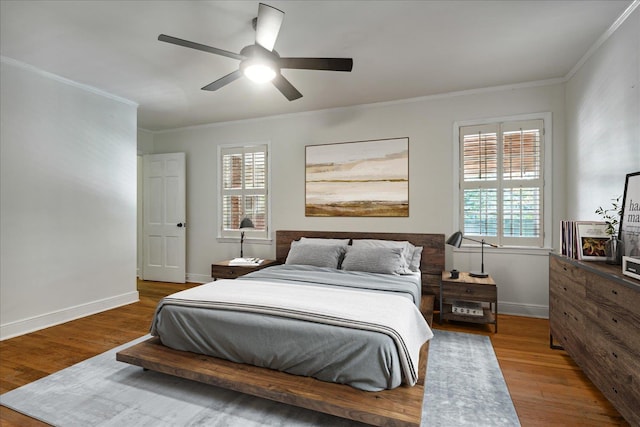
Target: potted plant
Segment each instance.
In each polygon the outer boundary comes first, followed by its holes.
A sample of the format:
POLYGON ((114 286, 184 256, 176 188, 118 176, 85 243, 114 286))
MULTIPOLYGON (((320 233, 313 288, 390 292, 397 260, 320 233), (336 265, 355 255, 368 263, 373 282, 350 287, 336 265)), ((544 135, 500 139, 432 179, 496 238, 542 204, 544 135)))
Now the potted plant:
POLYGON ((610 237, 605 248, 606 256, 606 263, 620 265, 624 253, 623 242, 618 239, 618 232, 619 222, 622 215, 622 207, 620 203, 621 196, 615 197, 617 198, 612 199, 611 208, 605 209, 601 206, 596 209, 595 213, 601 216, 606 225, 606 232, 610 237))

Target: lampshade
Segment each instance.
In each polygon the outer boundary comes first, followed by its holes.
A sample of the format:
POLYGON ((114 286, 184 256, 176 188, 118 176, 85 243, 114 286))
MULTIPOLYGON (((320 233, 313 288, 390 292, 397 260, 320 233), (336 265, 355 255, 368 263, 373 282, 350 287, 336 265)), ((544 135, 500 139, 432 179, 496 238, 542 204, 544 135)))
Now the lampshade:
POLYGON ((241 229, 248 228, 255 228, 253 223, 250 218, 246 217, 241 221, 239 228, 241 229))
POLYGON ((458 231, 454 233, 447 239, 446 244, 449 245, 459 248, 461 245, 463 239, 463 235, 462 232, 458 231))

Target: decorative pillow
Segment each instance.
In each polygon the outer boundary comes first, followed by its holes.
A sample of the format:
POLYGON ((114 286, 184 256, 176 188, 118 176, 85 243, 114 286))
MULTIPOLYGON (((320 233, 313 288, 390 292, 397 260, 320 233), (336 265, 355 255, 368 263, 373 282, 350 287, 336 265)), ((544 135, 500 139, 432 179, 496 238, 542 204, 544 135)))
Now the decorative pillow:
POLYGON ((286 259, 285 264, 310 265, 320 267, 326 267, 338 269, 343 256, 345 252, 345 247, 339 245, 317 244, 301 244, 298 242, 292 242, 290 250, 286 259))
POLYGON ((391 274, 407 274, 411 272, 407 270, 402 248, 376 247, 360 247, 352 246, 347 249, 342 265, 343 270, 368 272, 372 273, 391 274))
POLYGON ((405 263, 404 266, 406 270, 411 270, 410 266, 412 260, 415 247, 410 242, 406 241, 376 240, 378 239, 356 239, 352 241, 352 247, 373 248, 377 247, 390 248, 401 248, 405 263))
POLYGON ((320 244, 327 245, 346 246, 350 243, 350 239, 341 239, 319 238, 313 238, 301 237, 298 242, 304 244, 320 244))
POLYGON ((423 247, 414 247, 413 255, 411 260, 409 264, 409 269, 414 272, 416 272, 420 271, 421 257, 423 251, 423 247))

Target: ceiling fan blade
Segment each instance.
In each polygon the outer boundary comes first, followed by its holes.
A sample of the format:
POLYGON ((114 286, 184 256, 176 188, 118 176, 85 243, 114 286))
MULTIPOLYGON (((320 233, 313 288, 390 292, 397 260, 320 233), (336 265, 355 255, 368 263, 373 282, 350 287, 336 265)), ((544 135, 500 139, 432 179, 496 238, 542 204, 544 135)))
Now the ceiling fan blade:
POLYGON ((193 42, 170 36, 162 34, 158 36, 158 40, 169 43, 202 51, 232 58, 240 60, 244 59, 244 56, 228 51, 216 48, 193 42))
POLYGON ((268 50, 272 51, 279 33, 284 17, 284 12, 260 2, 259 7, 256 28, 256 43, 268 50))
POLYGON ((280 74, 278 74, 272 82, 281 93, 290 101, 292 101, 302 97, 302 95, 285 77, 280 74))
POLYGON ((344 71, 348 72, 352 71, 353 61, 351 58, 280 58, 278 62, 281 68, 296 69, 320 70, 337 71, 344 71))
POLYGON ((239 69, 207 85, 202 88, 202 90, 214 91, 234 81, 242 76, 242 73, 239 69))

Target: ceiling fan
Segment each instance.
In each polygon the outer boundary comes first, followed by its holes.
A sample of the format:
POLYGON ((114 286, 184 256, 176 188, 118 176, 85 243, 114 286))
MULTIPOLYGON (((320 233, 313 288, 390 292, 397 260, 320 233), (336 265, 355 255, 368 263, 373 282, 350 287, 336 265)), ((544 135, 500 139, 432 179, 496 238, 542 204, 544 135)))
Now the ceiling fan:
POLYGON ((215 91, 239 78, 243 75, 256 82, 271 82, 290 102, 303 96, 281 73, 281 69, 298 69, 336 71, 344 71, 348 72, 352 71, 353 62, 352 58, 326 58, 282 57, 273 49, 284 17, 284 12, 260 2, 258 10, 258 16, 253 21, 256 34, 255 44, 245 46, 239 54, 170 36, 163 34, 159 35, 158 40, 186 47, 232 58, 240 61, 239 69, 203 87, 203 90, 215 91))

